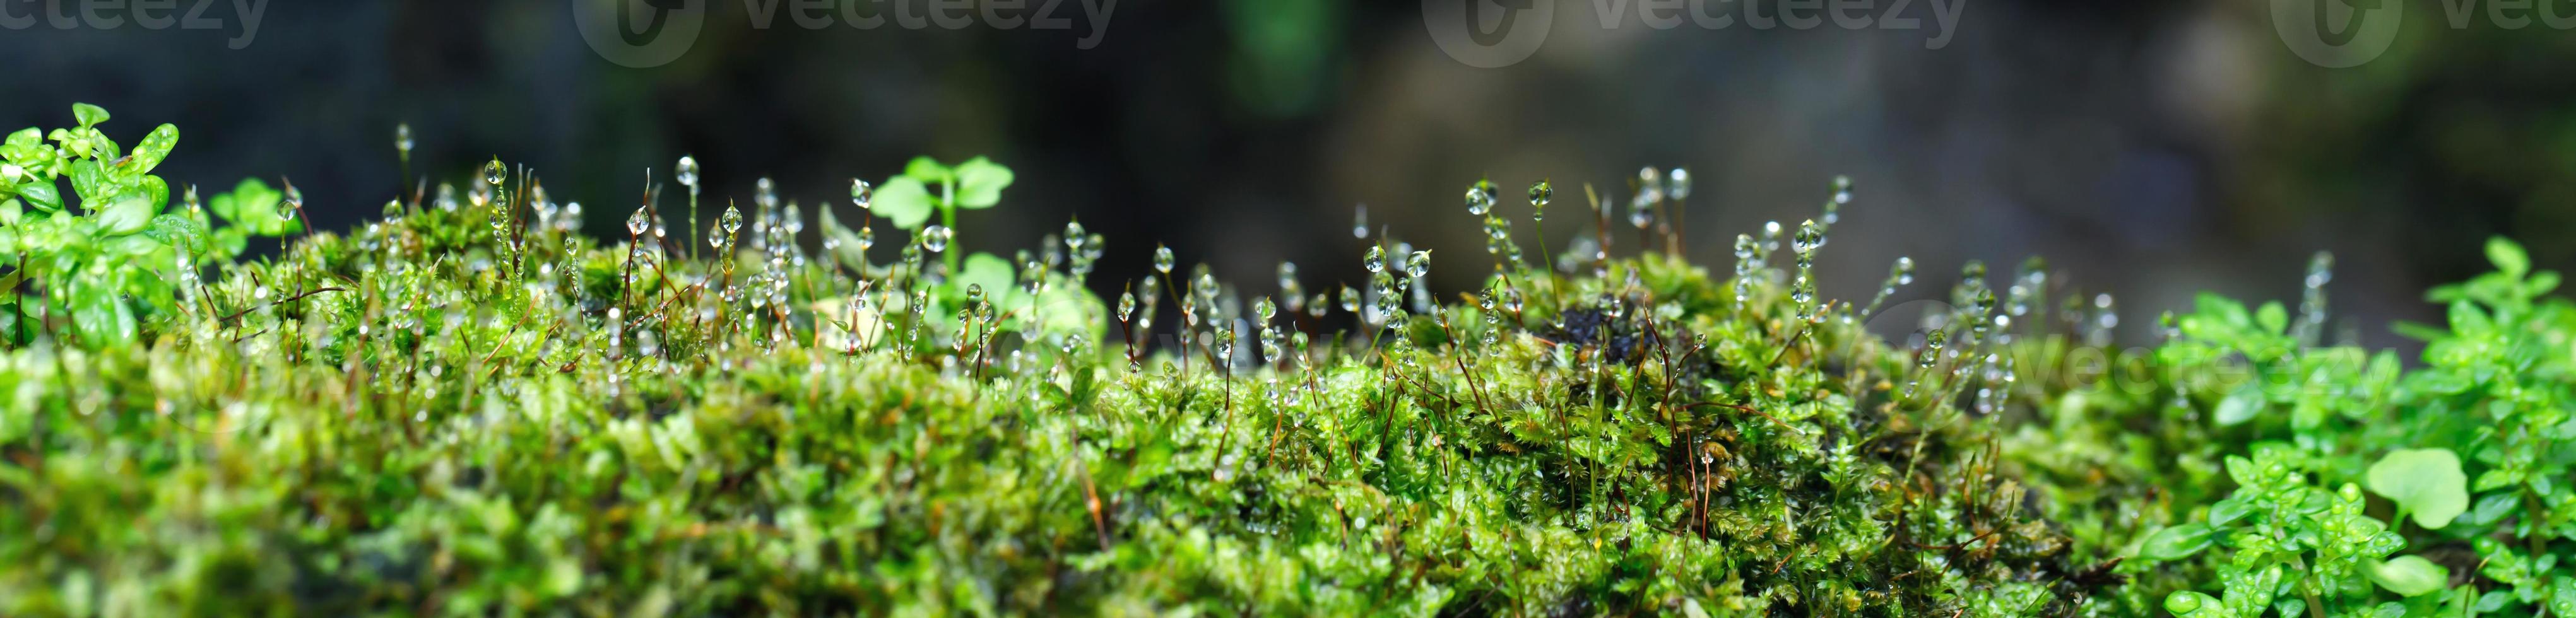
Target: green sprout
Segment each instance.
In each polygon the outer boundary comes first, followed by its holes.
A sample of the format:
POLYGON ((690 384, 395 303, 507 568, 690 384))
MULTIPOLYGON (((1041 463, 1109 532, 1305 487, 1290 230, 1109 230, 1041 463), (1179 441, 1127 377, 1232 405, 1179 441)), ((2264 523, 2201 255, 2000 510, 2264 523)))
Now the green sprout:
MULTIPOLYGON (((956 211, 992 208, 1000 202, 1001 193, 1015 181, 1015 174, 1008 168, 979 156, 952 167, 925 156, 915 158, 908 163, 903 174, 890 178, 876 188, 873 210, 905 230, 925 230, 924 225, 935 209, 942 229, 954 231, 957 227, 956 211)), ((950 272, 959 272, 961 255, 949 251, 945 256, 950 272)))

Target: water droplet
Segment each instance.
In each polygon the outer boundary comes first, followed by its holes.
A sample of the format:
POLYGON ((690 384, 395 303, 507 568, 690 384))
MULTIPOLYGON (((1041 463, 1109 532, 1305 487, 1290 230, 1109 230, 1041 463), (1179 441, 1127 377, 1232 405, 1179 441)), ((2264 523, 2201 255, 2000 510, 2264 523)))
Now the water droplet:
POLYGON ((505 183, 508 168, 496 158, 486 164, 484 178, 487 184, 497 187, 505 183))
MULTIPOLYGON (((1553 195, 1552 184, 1547 180, 1542 180, 1532 184, 1527 192, 1528 199, 1535 211, 1542 211, 1552 201, 1553 195)), ((1539 214, 1533 214, 1534 219, 1539 218, 1539 214)))
POLYGON ((779 200, 773 179, 767 177, 763 177, 756 180, 755 185, 755 202, 759 209, 764 213, 776 207, 779 200))
POLYGON ((1175 258, 1173 252, 1166 246, 1158 245, 1155 253, 1153 266, 1159 272, 1168 276, 1175 265, 1175 258))
POLYGON ((1411 278, 1420 279, 1426 277, 1430 264, 1431 250, 1414 251, 1407 262, 1406 271, 1411 278))
POLYGON ((1123 322, 1128 321, 1131 317, 1136 307, 1136 300, 1135 295, 1131 292, 1122 292, 1121 296, 1118 303, 1118 309, 1119 319, 1123 322))
POLYGON ((684 156, 678 161, 675 173, 675 179, 683 185, 695 189, 700 179, 700 171, 698 162, 691 156, 684 156))
POLYGON ((1801 269, 1811 265, 1812 254, 1824 244, 1826 240, 1824 229, 1821 224, 1813 220, 1809 220, 1802 223, 1792 242, 1793 251, 1799 256, 1801 269))
POLYGON ((1270 297, 1264 296, 1257 300, 1255 307, 1255 313, 1265 323, 1272 321, 1276 315, 1277 309, 1270 297))
POLYGON ((947 227, 936 224, 932 224, 925 227, 921 233, 921 246, 930 253, 941 253, 947 248, 953 236, 953 232, 947 227))
POLYGON ((1936 329, 1926 333, 1925 346, 1925 352, 1918 356, 1917 362, 1918 368, 1928 369, 1936 363, 1947 341, 1946 331, 1936 329))
POLYGON ((851 182, 850 197, 852 203, 862 210, 870 210, 872 206, 872 185, 863 179, 853 178, 851 182))
POLYGON ((1343 285, 1339 291, 1339 298, 1340 304, 1344 311, 1356 315, 1361 311, 1361 295, 1348 285, 1343 285))
POLYGON ((398 150, 406 158, 414 148, 414 140, 412 128, 406 123, 397 124, 395 135, 395 144, 398 150))
POLYGON ((627 220, 626 225, 631 237, 640 237, 646 232, 650 225, 650 219, 647 208, 640 206, 627 220))
POLYGON ((970 306, 981 305, 984 301, 984 290, 980 284, 969 284, 966 290, 966 304, 970 306))
POLYGON ((1667 192, 1672 199, 1677 200, 1686 199, 1692 191, 1693 185, 1691 176, 1687 169, 1673 167, 1667 179, 1667 192))
POLYGON ((1372 245, 1364 256, 1363 265, 1369 273, 1380 273, 1384 271, 1384 252, 1382 247, 1372 245))
POLYGON ((279 216, 282 221, 291 222, 296 220, 304 202, 301 192, 290 182, 284 182, 284 203, 280 209, 279 216))
POLYGON ((1465 191, 1464 200, 1469 214, 1476 216, 1483 216, 1490 212, 1497 202, 1497 193, 1495 185, 1489 180, 1480 180, 1465 191))
POLYGON ((1909 285, 1914 281, 1915 263, 1910 257, 1901 257, 1897 259, 1893 268, 1891 276, 1898 286, 1909 285))
POLYGON ((1962 266, 1962 279, 1968 281, 1975 281, 1981 283, 1986 278, 1988 270, 1981 260, 1969 260, 1962 266))
POLYGON ((857 232, 859 249, 862 253, 872 249, 875 239, 875 235, 871 225, 863 224, 862 228, 857 232))

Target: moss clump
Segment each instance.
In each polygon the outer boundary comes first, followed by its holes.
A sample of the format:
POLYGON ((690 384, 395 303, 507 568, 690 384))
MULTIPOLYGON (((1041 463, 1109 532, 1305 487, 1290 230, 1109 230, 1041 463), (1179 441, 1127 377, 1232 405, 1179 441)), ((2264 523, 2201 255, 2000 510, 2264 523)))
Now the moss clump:
MULTIPOLYGON (((345 233, 299 234, 278 257, 167 274, 170 298, 150 299, 131 343, 68 337, 65 320, 37 311, 0 368, 0 614, 333 613, 824 614, 1210 611, 1214 613, 2016 615, 2071 613, 2113 583, 2006 470, 1996 426, 1963 409, 1994 369, 1982 311, 1945 314, 1948 349, 1893 351, 1859 328, 1849 305, 1819 301, 1803 271, 1747 263, 1723 280, 1665 255, 1570 259, 1566 270, 1526 265, 1498 239, 1494 275, 1477 303, 1401 303, 1430 258, 1398 249, 1343 313, 1318 294, 1277 311, 1207 277, 1149 279, 1118 310, 1080 290, 1102 240, 1069 229, 1071 268, 1049 241, 1017 261, 979 254, 942 266, 944 227, 888 265, 868 260, 875 233, 822 218, 826 252, 806 254, 797 207, 762 194, 749 216, 727 208, 708 259, 686 258, 649 197, 625 240, 583 238, 527 176, 496 165, 483 184, 389 205, 388 219, 345 233), (1191 335, 1160 347, 1121 333, 1157 322, 1191 335)), ((1791 247, 1803 266, 1824 238, 1819 225, 1791 247)), ((1679 196, 1658 192, 1650 212, 1677 212, 1679 196)))
MULTIPOLYGON (((653 191, 607 242, 577 234, 582 208, 552 202, 529 174, 495 163, 466 185, 389 203, 385 219, 342 234, 301 229, 301 198, 252 181, 202 207, 146 173, 177 141, 167 126, 124 156, 86 107, 51 146, 22 131, 0 149, 0 247, 23 256, 0 284, 0 615, 329 614, 983 614, 1056 613, 1444 614, 2396 616, 2576 614, 2575 468, 2576 310, 2510 241, 2488 245, 2498 271, 2432 291, 2449 324, 2399 328, 2429 342, 2420 368, 2349 345, 2323 345, 2329 258, 2319 257, 2298 310, 2211 298, 2161 324, 2165 341, 2144 356, 2094 358, 2112 320, 2108 296, 2049 312, 2063 292, 2034 260, 1999 295, 1976 262, 1924 321, 1912 346, 1892 347, 1861 327, 1913 273, 1905 259, 1868 304, 1817 299, 1810 270, 1850 189, 1839 182, 1818 222, 1743 235, 1723 277, 1663 253, 1608 257, 1613 213, 1588 211, 1564 254, 1526 260, 1489 182, 1466 194, 1489 237, 1492 275, 1453 305, 1422 287, 1433 258, 1386 237, 1355 248, 1371 278, 1310 295, 1284 264, 1276 300, 1157 255, 1155 272, 1106 302, 1087 291, 1106 240, 1075 225, 1009 258, 949 248, 955 210, 999 206, 1013 175, 990 160, 918 163, 884 184, 853 182, 858 228, 763 191, 704 230, 673 232, 653 191), (288 237, 276 258, 235 260, 252 236, 288 237), (901 247, 875 248, 879 221, 913 232, 901 247)), ((1641 175, 1632 225, 1674 247, 1687 174, 1641 175)))

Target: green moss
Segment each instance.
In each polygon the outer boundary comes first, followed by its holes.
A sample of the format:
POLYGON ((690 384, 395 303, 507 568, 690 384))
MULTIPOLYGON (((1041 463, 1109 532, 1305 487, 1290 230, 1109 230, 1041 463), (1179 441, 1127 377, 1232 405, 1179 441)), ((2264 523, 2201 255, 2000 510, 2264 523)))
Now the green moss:
MULTIPOLYGON (((647 230, 606 245, 578 234, 522 173, 480 190, 388 208, 387 219, 346 233, 298 234, 278 257, 237 264, 219 242, 162 246, 214 266, 154 278, 130 343, 84 337, 79 319, 43 311, 54 278, 20 277, 14 339, 0 370, 0 614, 860 614, 917 613, 2143 615, 2184 605, 2196 612, 2430 610, 2445 602, 2509 612, 2558 603, 2567 516, 2564 400, 2570 312, 2528 271, 2452 289, 2455 322, 2413 374, 2350 348, 2304 350, 2283 312, 2210 299, 2144 365, 2143 382, 2101 385, 2054 371, 2087 350, 2041 315, 1991 330, 1996 298, 1979 277, 1952 291, 1934 350, 1894 349, 1863 329, 1853 303, 1812 299, 1806 269, 1769 266, 1762 250, 1722 277, 1659 253, 1600 261, 1580 242, 1556 269, 1523 265, 1516 242, 1498 238, 1485 290, 1418 316, 1363 302, 1401 326, 1380 330, 1315 296, 1274 319, 1212 278, 1155 276, 1117 309, 1081 290, 1101 242, 1045 243, 1016 260, 974 255, 952 270, 920 243, 891 265, 870 262, 864 234, 822 217, 823 254, 794 247, 796 207, 761 198, 717 259, 695 260, 647 230), (2347 488, 2396 449, 2451 448, 2473 480, 2471 508, 2439 531, 2394 525, 2389 499, 2347 488), (2473 545, 2483 576, 2431 594, 2446 547, 2473 545), (2243 358, 2327 390, 2253 389, 2224 360, 2243 358), (1124 332, 1148 320, 1195 335, 1154 345, 1124 332)), ((1390 300, 1414 258, 1383 238, 1390 300)), ((1790 253, 1812 260, 1829 226, 1801 226, 1790 253)), ((1687 191, 1671 190, 1639 210, 1673 217, 1687 191)), ((2043 294, 2016 289, 2002 313, 2019 316, 2043 294)))

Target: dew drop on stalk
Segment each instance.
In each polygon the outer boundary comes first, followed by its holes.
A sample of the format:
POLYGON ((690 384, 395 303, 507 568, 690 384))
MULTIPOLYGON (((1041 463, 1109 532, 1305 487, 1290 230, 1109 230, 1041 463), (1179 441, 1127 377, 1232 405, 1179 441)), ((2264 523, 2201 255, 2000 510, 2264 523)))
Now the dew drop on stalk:
POLYGON ((947 227, 932 223, 924 228, 921 234, 921 246, 930 253, 941 253, 946 249, 952 237, 952 233, 947 227))
POLYGON ((1406 271, 1409 277, 1417 280, 1426 277, 1429 269, 1431 252, 1427 250, 1412 252, 1406 266, 1406 271))
POLYGON ((647 208, 640 206, 627 220, 626 227, 630 232, 630 237, 640 237, 646 233, 650 225, 650 219, 647 208))
POLYGON ((872 186, 867 181, 857 178, 851 179, 850 198, 852 203, 862 210, 870 210, 872 206, 872 186))
POLYGON ((1369 273, 1382 273, 1385 267, 1384 258, 1384 251, 1382 247, 1373 245, 1368 250, 1364 257, 1363 266, 1369 273))
POLYGON ((401 123, 396 126, 395 137, 395 144, 399 153, 406 159, 413 150, 415 144, 412 128, 406 123, 401 123))
POLYGON ((1542 220, 1545 207, 1552 201, 1553 195, 1552 184, 1547 180, 1542 180, 1532 184, 1527 192, 1528 199, 1533 208, 1533 220, 1542 220))
POLYGON ((1339 291, 1339 302, 1345 312, 1355 315, 1359 314, 1361 309, 1361 299, 1360 294, 1348 285, 1342 285, 1339 291))
MULTIPOLYGON (((774 181, 767 177, 761 177, 755 181, 755 202, 758 208, 764 213, 776 207, 779 200, 774 181)), ((768 215, 764 214, 764 218, 768 215)))
POLYGON ((2115 301, 2113 296, 2107 292, 2096 295, 2093 300, 2094 316, 2088 323, 2087 342, 2092 345, 2099 346, 2108 345, 2119 320, 2114 307, 2115 301))
POLYGON ((1848 175, 1837 175, 1833 180, 1833 191, 1831 200, 1827 204, 1824 222, 1829 225, 1838 222, 1838 210, 1840 206, 1849 204, 1853 199, 1854 182, 1848 175))
POLYGON ((506 181, 507 167, 496 158, 487 164, 484 170, 485 174, 484 179, 487 184, 497 187, 506 181))
POLYGON ((1783 232, 1783 226, 1778 221, 1767 221, 1762 229, 1761 236, 1763 244, 1758 254, 1766 259, 1771 254, 1779 250, 1779 240, 1783 232))
POLYGON ((1255 314, 1265 323, 1271 322, 1275 317, 1277 309, 1271 298, 1267 296, 1263 296, 1257 300, 1255 307, 1255 314))
POLYGON ((691 156, 684 156, 678 161, 675 173, 675 179, 683 185, 695 189, 700 179, 700 171, 698 162, 691 156))
POLYGON ((1159 272, 1168 276, 1175 265, 1175 259, 1172 251, 1166 246, 1158 245, 1154 257, 1153 267, 1159 272))
POLYGON ((1687 199, 1693 188, 1693 183, 1689 170, 1682 168, 1673 168, 1667 178, 1667 192, 1671 199, 1678 200, 1687 199))
POLYGON ((1131 292, 1122 292, 1121 296, 1118 303, 1118 309, 1119 319, 1123 322, 1130 319, 1136 307, 1136 302, 1135 295, 1131 292))
POLYGON ((1822 225, 1811 219, 1802 223, 1792 242, 1793 251, 1796 255, 1801 271, 1812 267, 1813 255, 1827 240, 1822 225))
POLYGON ((302 208, 304 200, 300 191, 290 182, 284 182, 284 202, 281 206, 279 216, 282 221, 289 222, 294 222, 302 208))
POLYGON ((1480 180, 1465 192, 1464 201, 1469 214, 1476 216, 1483 216, 1490 212, 1498 201, 1496 187, 1490 180, 1480 180))

